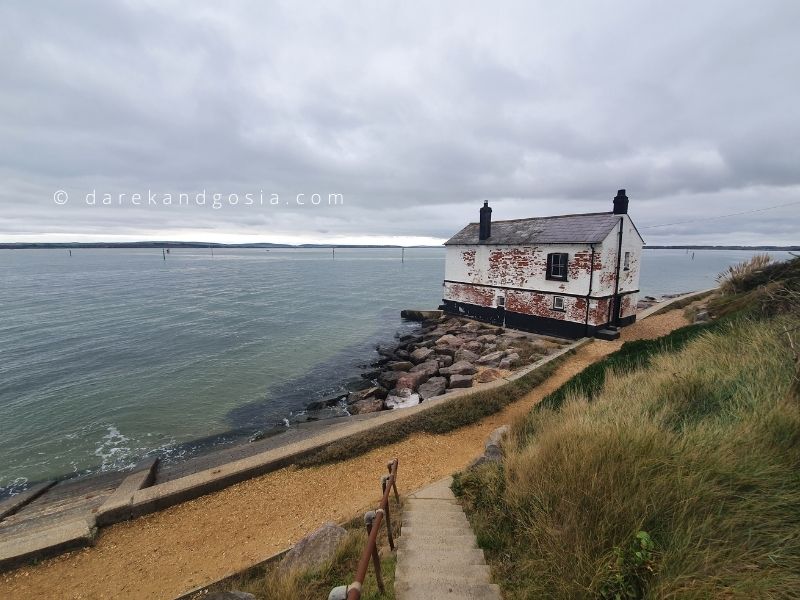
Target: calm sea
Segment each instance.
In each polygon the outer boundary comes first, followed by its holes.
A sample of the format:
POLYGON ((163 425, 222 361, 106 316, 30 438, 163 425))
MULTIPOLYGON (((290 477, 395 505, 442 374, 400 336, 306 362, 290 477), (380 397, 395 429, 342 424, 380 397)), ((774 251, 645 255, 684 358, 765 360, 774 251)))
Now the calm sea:
MULTIPOLYGON (((97 250, 25 250, 0 250, 0 496, 24 488, 27 483, 52 476, 123 468, 154 452, 172 461, 194 452, 191 440, 216 436, 220 444, 282 423, 310 402, 343 391, 375 356, 375 345, 392 337, 403 326, 398 315, 402 308, 438 306, 444 267, 444 249, 407 249, 402 263, 399 249, 338 249, 334 260, 329 250, 214 250, 172 250, 164 261, 160 250, 97 250)), ((704 251, 645 251, 641 294, 658 295, 711 287, 717 272, 752 255, 748 252, 704 251)))

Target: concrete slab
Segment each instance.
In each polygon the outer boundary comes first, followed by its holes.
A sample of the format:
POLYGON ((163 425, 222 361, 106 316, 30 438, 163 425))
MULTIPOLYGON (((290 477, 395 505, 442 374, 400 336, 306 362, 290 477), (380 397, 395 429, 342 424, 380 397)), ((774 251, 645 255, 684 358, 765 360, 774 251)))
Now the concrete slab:
POLYGON ((448 477, 429 485, 409 495, 408 498, 415 499, 451 500, 455 502, 455 497, 450 488, 452 484, 452 477, 448 477))
POLYGON ((58 554, 64 551, 82 547, 89 545, 93 542, 96 530, 93 520, 80 519, 62 523, 56 526, 43 530, 16 537, 10 537, 0 541, 0 572, 20 565, 35 559, 41 559, 58 554))
POLYGON ((151 457, 141 462, 134 468, 134 472, 123 480, 119 487, 112 493, 98 509, 96 515, 96 523, 98 527, 126 520, 132 517, 131 507, 135 492, 151 485, 155 480, 157 466, 160 460, 156 457, 151 457))
POLYGON ((41 483, 32 487, 1 502, 0 503, 0 521, 17 512, 24 506, 28 504, 43 494, 57 483, 54 480, 41 483))

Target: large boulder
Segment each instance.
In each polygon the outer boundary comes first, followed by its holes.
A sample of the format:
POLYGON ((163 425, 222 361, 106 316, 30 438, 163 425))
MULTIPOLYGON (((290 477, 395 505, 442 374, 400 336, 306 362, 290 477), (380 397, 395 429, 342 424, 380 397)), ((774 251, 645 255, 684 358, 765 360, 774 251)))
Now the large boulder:
POLYGON ((409 371, 412 373, 421 372, 426 374, 428 378, 435 376, 438 372, 439 368, 439 364, 436 359, 426 361, 415 366, 409 371))
POLYGON ((437 355, 438 363, 440 368, 444 367, 448 367, 452 365, 454 361, 453 357, 448 355, 437 355))
POLYGON ((513 368, 515 364, 520 358, 518 354, 513 352, 508 354, 501 360, 499 364, 499 368, 508 370, 513 368))
POLYGON ((434 351, 431 348, 421 347, 413 351, 410 356, 410 360, 415 364, 418 364, 424 362, 429 359, 434 355, 434 351))
POLYGON ((454 335, 450 334, 447 334, 437 339, 436 345, 442 345, 457 348, 461 346, 464 343, 462 339, 454 335))
POLYGON ((446 392, 447 384, 447 379, 444 377, 433 377, 425 383, 419 386, 418 394, 423 401, 440 395, 446 392))
POLYGON ((450 388, 467 388, 472 387, 473 381, 473 375, 457 375, 459 374, 450 376, 450 388))
POLYGON ((480 341, 476 340, 472 340, 467 342, 463 346, 463 348, 471 352, 476 352, 476 353, 481 351, 484 345, 480 341))
POLYGON ((430 375, 425 371, 404 373, 397 381, 395 385, 395 389, 408 389, 413 391, 417 389, 421 383, 423 383, 429 379, 430 375))
POLYGON ((395 387, 396 383, 406 372, 394 371, 384 371, 379 374, 377 378, 378 383, 383 387, 389 389, 395 387))
POLYGON ((497 350, 489 353, 480 357, 476 362, 481 365, 498 367, 500 363, 504 356, 505 352, 501 350, 497 350))
POLYGON ((420 400, 420 396, 408 388, 394 390, 389 394, 384 402, 387 409, 396 409, 413 407, 419 404, 420 400))
POLYGON ((389 370, 396 371, 408 371, 412 369, 413 365, 410 361, 395 361, 393 362, 389 362, 386 366, 389 370))
POLYGON ((352 415, 354 415, 377 412, 383 410, 383 400, 374 396, 361 399, 348 406, 348 412, 352 415))
POLYGON ((440 374, 449 376, 462 375, 472 375, 476 373, 478 369, 472 364, 466 361, 460 361, 453 364, 452 366, 440 369, 440 374))
POLYGON ((460 348, 455 354, 454 359, 457 363, 459 361, 476 362, 480 357, 480 355, 465 348, 460 348))
POLYGON ((285 555, 280 564, 279 569, 285 572, 292 570, 306 570, 320 567, 333 558, 338 546, 347 537, 347 530, 331 522, 326 522, 316 530, 302 539, 285 555))
POLYGON ((495 334, 483 334, 478 337, 477 340, 478 341, 484 344, 491 343, 496 343, 497 339, 497 335, 495 334))
POLYGON ((446 346, 434 346, 434 350, 437 355, 447 355, 453 357, 456 353, 456 349, 446 346))

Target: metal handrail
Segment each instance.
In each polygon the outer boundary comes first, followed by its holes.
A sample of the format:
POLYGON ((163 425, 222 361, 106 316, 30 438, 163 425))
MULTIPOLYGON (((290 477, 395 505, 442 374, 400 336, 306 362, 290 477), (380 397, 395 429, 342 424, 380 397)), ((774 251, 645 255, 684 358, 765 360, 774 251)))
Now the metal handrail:
POLYGON ((381 593, 386 593, 381 571, 380 558, 377 547, 377 539, 382 521, 386 521, 388 539, 391 550, 395 549, 391 526, 389 507, 389 495, 393 488, 397 502, 399 499, 399 494, 396 484, 398 465, 398 459, 395 458, 387 464, 388 474, 381 478, 382 496, 379 506, 375 511, 370 511, 365 514, 364 519, 368 534, 368 540, 359 560, 354 581, 348 586, 340 586, 333 589, 329 595, 329 600, 360 600, 362 587, 368 570, 370 561, 374 564, 377 585, 381 593))

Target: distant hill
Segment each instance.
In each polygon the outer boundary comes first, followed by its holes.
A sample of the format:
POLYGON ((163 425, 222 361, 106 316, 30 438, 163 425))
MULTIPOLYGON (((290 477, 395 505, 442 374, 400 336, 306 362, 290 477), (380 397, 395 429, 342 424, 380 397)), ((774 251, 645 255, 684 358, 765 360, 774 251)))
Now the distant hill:
POLYGON ((775 251, 800 251, 800 246, 743 246, 729 245, 725 246, 719 245, 646 245, 643 249, 678 249, 701 250, 752 250, 775 251))

